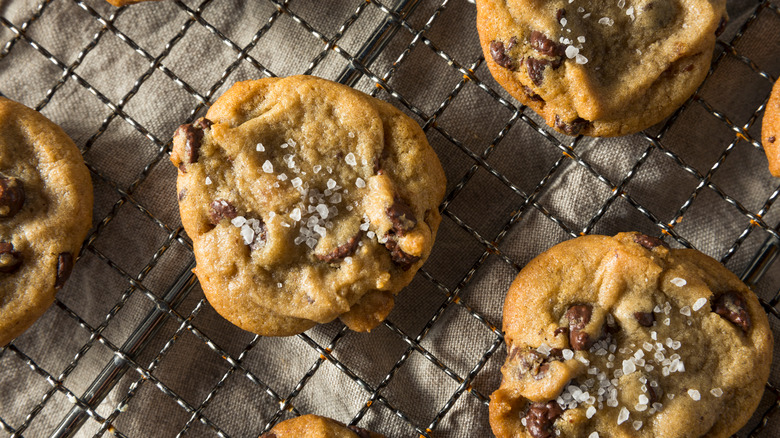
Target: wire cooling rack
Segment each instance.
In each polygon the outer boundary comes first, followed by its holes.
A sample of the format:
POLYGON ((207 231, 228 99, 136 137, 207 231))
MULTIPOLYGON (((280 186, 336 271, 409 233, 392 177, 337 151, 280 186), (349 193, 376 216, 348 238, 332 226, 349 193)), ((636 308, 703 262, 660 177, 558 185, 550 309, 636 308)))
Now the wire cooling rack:
MULTIPOLYGON (((325 9, 305 0, 174 0, 115 9, 98 0, 0 1, 0 93, 45 113, 75 138, 92 173, 96 194, 95 221, 70 281, 46 315, 30 330, 0 352, 0 436, 257 436, 285 418, 341 405, 341 420, 395 436, 490 436, 486 407, 505 355, 500 327, 503 294, 517 271, 535 255, 555 243, 581 234, 634 229, 661 236, 674 245, 699 248, 718 258, 755 288, 779 339, 780 274, 772 262, 778 250, 780 212, 772 208, 780 189, 767 172, 760 143, 760 120, 771 86, 780 71, 780 14, 776 3, 761 1, 739 11, 718 43, 709 77, 693 98, 664 123, 638 135, 616 140, 560 137, 531 112, 506 96, 487 73, 474 28, 474 6, 465 0, 343 0, 325 9), (237 79, 300 73, 323 75, 390 101, 419 121, 442 160, 449 179, 448 193, 441 207, 444 218, 434 254, 400 298, 389 320, 369 335, 353 334, 336 321, 290 339, 257 338, 215 317, 191 272, 195 264, 173 200, 175 172, 167 161, 173 128, 203 114, 209 103, 237 79), (203 60, 202 71, 180 70, 176 65, 194 51, 203 60), (679 182, 679 190, 659 192, 648 189, 659 176, 679 182), (147 115, 178 110, 183 115, 172 126, 147 115), (607 166, 597 151, 612 147, 620 158, 607 166), (326 396, 316 394, 331 380, 348 383, 326 396), (689 154, 684 147, 709 143, 707 156, 689 154), (735 75, 740 78, 736 91, 722 90, 735 75), (95 120, 89 128, 74 124, 74 117, 95 120), (290 351, 289 361, 267 352, 290 351), (137 17, 158 17, 149 25, 137 17), (705 135, 691 133, 705 123, 705 135)), ((773 370, 760 407, 741 435, 778 436, 780 396, 778 372, 773 370)))

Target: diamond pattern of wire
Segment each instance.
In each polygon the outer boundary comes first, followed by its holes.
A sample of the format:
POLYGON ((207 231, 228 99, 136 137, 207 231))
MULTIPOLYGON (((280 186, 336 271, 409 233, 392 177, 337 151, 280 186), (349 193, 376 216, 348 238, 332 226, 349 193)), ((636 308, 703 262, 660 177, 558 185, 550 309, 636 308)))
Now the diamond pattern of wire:
MULTIPOLYGON (((463 0, 353 0, 354 10, 333 33, 295 13, 295 0, 263 0, 272 10, 247 43, 240 45, 205 17, 219 0, 170 1, 187 16, 183 22, 171 22, 172 35, 157 55, 114 25, 129 8, 98 8, 98 3, 78 0, 44 0, 34 6, 25 20, 17 24, 0 15, 0 24, 12 35, 0 51, 0 63, 17 51, 34 49, 59 76, 34 106, 40 112, 69 86, 85 90, 99 101, 107 115, 90 137, 77 142, 96 181, 116 194, 117 201, 104 212, 85 243, 81 258, 119 278, 124 287, 101 321, 90 321, 59 297, 54 309, 71 322, 67 329, 87 338, 75 354, 64 362, 66 367, 53 371, 46 354, 32 353, 15 342, 0 350, 0 359, 6 372, 34 374, 45 381, 43 394, 33 406, 0 407, 0 436, 71 436, 88 430, 95 436, 134 436, 117 425, 118 419, 133 412, 133 399, 144 391, 153 391, 177 405, 187 419, 176 436, 231 436, 222 422, 208 415, 208 406, 224 395, 229 381, 237 376, 277 406, 274 413, 258 422, 256 434, 262 434, 283 418, 304 413, 296 404, 309 382, 328 364, 353 381, 363 394, 350 424, 359 424, 369 413, 404 424, 411 436, 440 436, 436 430, 464 397, 486 413, 490 389, 475 383, 503 343, 499 319, 487 315, 463 295, 488 264, 496 260, 514 274, 524 264, 502 248, 502 241, 530 215, 539 215, 564 236, 574 237, 594 231, 613 205, 622 202, 649 221, 669 241, 687 247, 694 246, 677 228, 698 197, 716 195, 737 212, 736 216, 747 224, 719 257, 727 264, 752 234, 770 238, 759 256, 765 258, 777 248, 778 228, 764 221, 780 192, 777 186, 756 209, 745 204, 717 183, 716 173, 736 148, 746 145, 761 152, 755 129, 769 94, 742 126, 697 94, 655 131, 641 134, 643 150, 620 177, 606 174, 580 152, 586 139, 561 137, 539 123, 531 111, 503 98, 503 93, 488 77, 481 55, 462 63, 427 36, 441 15, 454 8, 474 7, 463 0), (231 74, 243 65, 250 65, 258 77, 279 75, 266 59, 252 52, 283 18, 291 19, 301 31, 313 36, 313 56, 305 69, 294 73, 313 74, 330 56, 343 60, 346 66, 337 80, 353 86, 361 80, 370 87, 372 95, 387 99, 419 119, 429 137, 435 136, 465 163, 440 207, 446 221, 478 244, 478 256, 459 278, 442 278, 424 266, 413 284, 425 283, 442 299, 413 333, 388 319, 383 327, 404 346, 385 375, 374 382, 336 352, 350 333, 340 324, 322 341, 309 333, 297 336, 317 357, 289 391, 279 392, 277 384, 243 363, 262 339, 252 336, 241 351, 227 351, 194 320, 208 305, 196 287, 191 261, 164 285, 164 293, 156 293, 146 282, 167 267, 161 261, 178 248, 191 254, 191 243, 180 226, 172 226, 139 198, 138 189, 155 174, 155 168, 167 159, 172 140, 129 112, 143 85, 159 74, 195 99, 185 123, 197 118, 230 82, 231 74), (191 335, 224 363, 226 372, 196 400, 187 399, 157 375, 172 351, 185 335, 191 335), (708 170, 702 173, 664 143, 686 109, 698 106, 734 135, 708 170), (666 222, 630 192, 631 182, 654 155, 670 158, 680 170, 697 181, 694 189, 675 208, 674 219, 666 222), (490 143, 477 152, 439 122, 462 91, 472 85, 493 105, 503 107, 509 116, 490 143), (610 194, 581 227, 546 207, 541 199, 565 166, 573 164, 602 183, 610 194), (521 127, 533 129, 536 142, 558 150, 558 157, 530 190, 525 190, 489 160, 508 135, 521 127), (425 421, 384 394, 412 358, 422 358, 455 388, 425 421), (425 341, 453 307, 463 311, 491 337, 479 356, 464 373, 437 355, 425 341), (232 60, 205 92, 165 66, 188 34, 200 31, 217 37, 232 60), (48 17, 57 2, 78 6, 99 29, 69 62, 29 34, 30 26, 48 17), (118 96, 93 83, 79 69, 110 34, 143 59, 146 66, 128 91, 118 96), (92 165, 88 154, 110 130, 111 123, 124 123, 157 148, 128 180, 92 165), (111 250, 99 242, 128 208, 152 223, 162 234, 152 255, 132 271, 114 261, 111 250), (421 50, 444 61, 460 79, 444 98, 422 106, 394 86, 393 79, 404 74, 404 66, 421 50), (462 217, 452 205, 483 173, 518 200, 502 217, 495 217, 495 231, 489 235, 462 217), (379 14, 383 19, 354 54, 340 45, 354 24, 367 14, 379 14), (141 302, 146 310, 121 346, 106 335, 122 311, 141 302), (409 41, 386 68, 378 71, 372 63, 392 39, 400 35, 409 41), (83 361, 96 349, 108 350, 110 358, 99 375, 79 376, 83 361), (116 407, 97 409, 123 377, 131 381, 116 407), (73 407, 54 419, 47 409, 63 396, 73 407), (163 335, 160 329, 166 320, 177 328, 163 335), (182 303, 194 297, 195 304, 187 308, 182 303)), ((737 61, 771 85, 776 79, 739 48, 740 39, 761 19, 780 21, 778 5, 762 0, 733 36, 718 42, 710 78, 724 60, 737 61)), ((780 388, 771 382, 747 433, 760 436, 779 426, 780 388)), ((760 300, 774 323, 780 322, 780 285, 774 284, 772 298, 760 300)), ((469 435, 488 435, 484 420, 469 435)), ((9 84, 0 83, 0 92, 14 98, 9 84)))

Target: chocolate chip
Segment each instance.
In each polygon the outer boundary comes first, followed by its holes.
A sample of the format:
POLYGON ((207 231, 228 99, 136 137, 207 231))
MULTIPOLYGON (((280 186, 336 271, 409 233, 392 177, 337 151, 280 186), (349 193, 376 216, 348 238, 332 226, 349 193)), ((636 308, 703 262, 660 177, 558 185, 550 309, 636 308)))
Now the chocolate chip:
POLYGON ((552 430, 554 421, 564 412, 555 400, 545 403, 532 403, 525 417, 526 423, 526 428, 531 436, 535 438, 549 438, 555 435, 552 430))
POLYGON ((386 236, 387 240, 384 246, 390 251, 390 255, 393 262, 400 266, 402 270, 406 271, 415 263, 420 260, 420 257, 407 254, 401 249, 394 237, 388 235, 386 236))
POLYGON ((560 19, 566 16, 566 10, 564 9, 558 9, 556 12, 556 20, 559 22, 562 20, 560 19))
POLYGON ((574 305, 568 309, 565 316, 569 321, 569 338, 570 344, 573 350, 587 350, 589 347, 591 342, 588 333, 583 330, 590 321, 592 313, 590 306, 584 305, 574 305))
POLYGON ((348 430, 349 429, 355 433, 360 438, 370 438, 371 434, 368 430, 361 428, 357 426, 348 426, 348 430))
POLYGON ((564 334, 568 336, 569 329, 567 328, 569 327, 558 327, 554 332, 554 336, 556 336, 560 334, 564 334))
POLYGON ((715 37, 720 36, 724 31, 726 27, 728 21, 726 17, 722 17, 717 28, 715 32, 715 37))
POLYGON ((210 205, 209 216, 210 220, 213 225, 217 225, 222 219, 227 219, 231 220, 237 216, 237 212, 234 206, 225 200, 214 200, 210 205))
POLYGON ((774 143, 776 139, 774 136, 769 136, 771 137, 767 137, 769 138, 767 139, 769 143, 774 143))
POLYGON ((63 287, 64 284, 69 277, 72 271, 73 265, 73 258, 72 254, 68 252, 64 252, 59 254, 58 258, 56 279, 55 284, 55 289, 59 289, 63 287))
POLYGON ((182 162, 179 167, 182 172, 186 172, 186 165, 197 162, 199 155, 199 150, 203 141, 204 130, 212 127, 212 122, 205 118, 200 118, 193 123, 181 125, 173 136, 184 136, 185 140, 185 147, 183 153, 182 162))
POLYGON ((651 405, 656 402, 660 400, 660 388, 652 388, 654 387, 648 385, 647 388, 647 395, 649 400, 648 405, 651 405))
POLYGON ((565 54, 563 46, 556 43, 545 36, 542 32, 536 31, 532 31, 530 38, 530 44, 533 49, 544 55, 555 58, 560 58, 565 54))
POLYGON ((178 194, 178 201, 182 202, 185 198, 187 193, 187 189, 185 188, 183 188, 178 194))
POLYGON ((531 88, 524 85, 523 84, 522 88, 524 92, 529 99, 533 101, 541 102, 545 102, 543 98, 539 95, 534 92, 531 88))
POLYGON ((634 242, 640 245, 649 250, 651 250, 659 246, 669 248, 668 244, 662 240, 658 238, 642 234, 634 234, 633 238, 634 242))
POLYGON ((555 115, 555 127, 557 128, 566 134, 572 136, 578 135, 581 131, 589 126, 590 122, 584 119, 579 117, 572 121, 568 123, 562 120, 559 115, 555 115))
POLYGON ((16 271, 21 266, 22 260, 21 253, 14 251, 13 243, 0 242, 0 272, 5 273, 10 273, 16 271))
POLYGON ((516 66, 515 65, 512 58, 505 52, 508 50, 504 45, 502 41, 494 40, 489 44, 489 49, 491 56, 496 63, 497 64, 502 67, 510 70, 514 70, 516 66))
POLYGON ((635 312, 633 315, 640 325, 644 327, 652 327, 655 320, 655 315, 651 312, 635 312))
POLYGON ((25 199, 25 194, 22 180, 12 177, 0 176, 0 217, 5 218, 12 217, 21 210, 25 199))
POLYGON ((712 307, 714 312, 734 324, 740 327, 744 333, 748 332, 751 326, 751 320, 749 314, 747 313, 745 299, 737 292, 731 291, 716 297, 712 307))
POLYGON ((386 213, 392 222, 394 234, 402 236, 408 231, 413 230, 417 223, 416 218, 410 206, 398 196, 395 196, 392 205, 386 209, 386 213))
POLYGON ((355 252, 359 245, 360 239, 363 235, 362 231, 357 234, 351 238, 344 244, 338 247, 328 254, 322 255, 317 254, 316 256, 319 260, 324 261, 329 263, 352 255, 355 252))
POLYGON ((529 57, 525 59, 526 67, 529 76, 533 83, 537 86, 541 86, 543 82, 544 78, 544 70, 551 62, 530 57, 529 57))

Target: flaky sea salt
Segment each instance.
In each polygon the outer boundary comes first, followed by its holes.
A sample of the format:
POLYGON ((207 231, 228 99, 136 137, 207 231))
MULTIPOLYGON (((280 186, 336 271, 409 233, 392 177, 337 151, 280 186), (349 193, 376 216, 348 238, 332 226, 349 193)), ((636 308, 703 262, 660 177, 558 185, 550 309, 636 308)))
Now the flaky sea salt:
POLYGON ((263 171, 266 173, 272 173, 273 171, 273 164, 268 160, 266 160, 262 166, 263 171))
POLYGON ((699 401, 701 398, 699 391, 694 389, 689 389, 687 393, 694 401, 699 401))
POLYGON ((713 396, 717 397, 721 397, 723 394, 723 392, 721 388, 712 388, 710 392, 713 396))
POLYGON ((619 425, 623 423, 628 420, 629 416, 629 412, 627 408, 626 407, 622 407, 619 413, 617 420, 617 424, 619 425))
POLYGON ((364 188, 366 187, 366 183, 365 182, 362 178, 358 177, 356 180, 355 185, 359 188, 364 188))
POLYGON ((207 176, 205 179, 205 184, 207 185, 211 185, 212 183, 212 182, 211 178, 207 176))
POLYGON ((575 47, 570 45, 565 49, 565 53, 568 59, 574 58, 579 52, 579 49, 575 47))
POLYGON ((256 150, 259 152, 264 152, 265 150, 264 145, 262 143, 258 143, 256 147, 256 150))
POLYGON ((594 406, 590 406, 586 411, 586 416, 588 419, 592 418, 595 414, 596 413, 596 409, 594 406))
POLYGON ((588 59, 584 56, 580 54, 577 54, 575 58, 575 62, 578 64, 586 64, 588 61, 588 59))
POLYGON ((352 152, 351 152, 347 154, 345 158, 345 161, 348 165, 353 166, 357 165, 357 162, 355 156, 352 152))
POLYGON ((290 218, 295 221, 300 221, 301 217, 301 212, 300 208, 297 207, 293 209, 290 215, 290 218))
POLYGON ((707 299, 702 297, 703 298, 699 298, 693 305, 692 308, 694 311, 698 311, 699 310, 707 303, 707 299))

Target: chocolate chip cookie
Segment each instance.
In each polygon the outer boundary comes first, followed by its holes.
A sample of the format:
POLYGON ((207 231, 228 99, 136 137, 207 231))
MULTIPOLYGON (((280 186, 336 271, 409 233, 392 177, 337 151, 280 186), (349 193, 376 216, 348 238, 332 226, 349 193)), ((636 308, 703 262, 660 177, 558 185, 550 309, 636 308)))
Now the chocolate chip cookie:
POLYGON ((687 100, 704 79, 709 68, 717 34, 723 30, 726 20, 725 0, 693 0, 686 2, 671 0, 618 0, 607 2, 576 0, 477 0, 477 26, 486 62, 495 80, 514 97, 537 112, 550 126, 567 135, 614 136, 635 133, 663 120, 687 100))
POLYGON ((348 426, 329 418, 309 414, 287 420, 278 424, 268 432, 260 436, 260 438, 384 438, 384 436, 356 426, 348 426))
POLYGON ((56 291, 62 288, 70 273, 83 240, 91 226, 93 195, 90 176, 79 151, 71 139, 56 125, 37 112, 11 100, 0 98, 0 346, 4 346, 30 326, 52 304, 56 291))
POLYGON ((354 331, 368 331, 380 323, 393 307, 394 297, 411 279, 429 255, 441 219, 437 207, 443 198, 446 183, 442 167, 419 126, 391 105, 342 85, 308 75, 285 78, 272 78, 237 83, 215 102, 204 118, 180 127, 175 133, 171 161, 179 169, 178 196, 183 226, 192 240, 197 264, 195 271, 210 303, 222 316, 242 328, 262 335, 277 336, 297 334, 315 325, 339 318, 354 331))
POLYGON ((762 144, 768 159, 770 173, 776 177, 780 177, 780 80, 775 83, 765 110, 762 123, 762 144))
POLYGON ((511 286, 504 305, 504 329, 508 355, 502 370, 502 386, 490 396, 490 423, 497 438, 569 436, 590 437, 700 437, 728 437, 745 424, 760 401, 770 370, 773 341, 767 318, 754 293, 720 263, 696 250, 668 248, 662 240, 636 233, 621 233, 614 237, 590 235, 564 242, 541 254, 524 267, 511 286))

